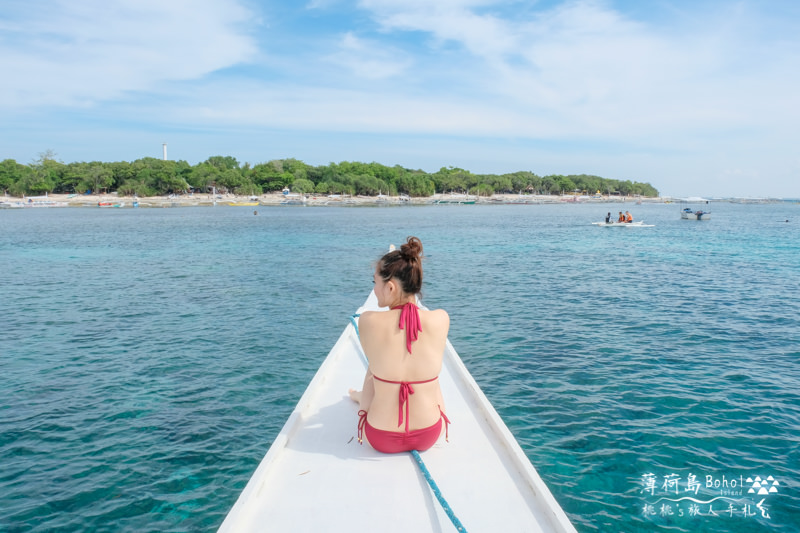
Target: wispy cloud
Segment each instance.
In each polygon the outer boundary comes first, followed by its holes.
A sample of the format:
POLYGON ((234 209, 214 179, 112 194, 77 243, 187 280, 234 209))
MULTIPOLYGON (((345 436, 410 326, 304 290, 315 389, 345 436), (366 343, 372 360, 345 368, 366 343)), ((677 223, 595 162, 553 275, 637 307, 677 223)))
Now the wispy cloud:
MULTIPOLYGON (((690 3, 667 0, 647 5, 619 0, 576 0, 537 2, 507 0, 311 0, 301 3, 279 0, 264 4, 226 0, 126 1, 6 0, 0 7, 0 109, 8 121, 33 132, 41 119, 41 133, 30 142, 46 142, 50 126, 73 130, 103 127, 105 133, 134 124, 142 130, 211 132, 223 128, 233 143, 236 130, 328 138, 327 145, 307 148, 324 152, 337 134, 364 135, 358 152, 388 153, 396 136, 403 136, 402 154, 429 154, 431 145, 451 152, 438 154, 452 164, 484 157, 484 172, 497 168, 497 153, 508 166, 523 168, 534 152, 538 162, 553 160, 553 170, 639 174, 641 179, 706 179, 710 183, 745 183, 743 176, 781 175, 785 184, 800 171, 796 150, 800 109, 795 102, 800 86, 800 8, 792 3, 710 0, 690 3)), ((22 139, 2 139, 8 147, 24 146, 22 139)), ((30 154, 58 145, 37 145, 30 154)))
POLYGON ((88 105, 119 97, 129 91, 153 90, 165 82, 196 79, 214 71, 249 60, 257 53, 253 40, 237 29, 252 16, 243 8, 221 0, 187 1, 132 0, 117 2, 94 0, 76 2, 66 1, 36 2, 12 2, 19 7, 11 12, 12 18, 5 21, 0 48, 0 62, 5 80, 0 87, 0 105, 7 107, 88 105))
POLYGON ((409 55, 397 47, 387 46, 376 40, 360 38, 352 32, 347 32, 342 37, 335 52, 327 57, 329 61, 346 69, 358 78, 379 79, 394 77, 406 71, 413 63, 409 55))
MULTIPOLYGON (((752 86, 757 84, 748 68, 768 69, 773 61, 782 69, 787 56, 775 49, 758 58, 756 65, 740 64, 739 55, 747 52, 750 42, 741 42, 741 36, 752 32, 753 17, 739 6, 719 7, 702 24, 692 28, 664 28, 651 21, 632 20, 603 2, 590 1, 568 2, 518 18, 502 18, 490 10, 475 12, 476 7, 486 8, 503 2, 452 1, 440 3, 363 0, 360 5, 372 11, 377 22, 387 31, 420 31, 429 33, 435 41, 456 43, 473 56, 472 69, 458 82, 474 84, 474 79, 487 80, 480 88, 486 94, 508 99, 502 104, 539 119, 557 114, 565 134, 640 134, 658 124, 661 131, 693 127, 718 129, 744 126, 749 112, 757 110, 761 103, 753 100, 752 86)), ((776 86, 777 97, 785 101, 789 94, 776 86)))

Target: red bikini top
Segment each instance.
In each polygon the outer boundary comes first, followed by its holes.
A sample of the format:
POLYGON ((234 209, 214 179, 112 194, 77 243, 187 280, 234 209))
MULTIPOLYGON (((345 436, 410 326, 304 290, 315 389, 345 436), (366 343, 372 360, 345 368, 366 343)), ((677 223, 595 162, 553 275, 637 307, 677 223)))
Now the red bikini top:
MULTIPOLYGON (((410 302, 403 305, 392 307, 392 310, 401 309, 399 324, 400 330, 405 329, 406 333, 406 346, 409 353, 412 353, 412 342, 417 340, 419 332, 422 331, 419 315, 418 308, 414 303, 410 302)), ((417 381, 398 381, 386 380, 372 374, 374 378, 381 382, 400 385, 399 390, 399 404, 398 427, 403 424, 404 414, 405 409, 405 430, 407 434, 409 430, 409 395, 415 393, 412 385, 417 384, 429 383, 438 379, 438 376, 427 380, 417 381)))

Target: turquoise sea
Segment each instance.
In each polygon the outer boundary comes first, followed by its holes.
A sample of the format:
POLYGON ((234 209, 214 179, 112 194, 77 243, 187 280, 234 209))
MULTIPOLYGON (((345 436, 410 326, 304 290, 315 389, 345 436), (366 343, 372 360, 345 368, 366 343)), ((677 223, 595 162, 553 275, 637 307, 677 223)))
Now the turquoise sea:
POLYGON ((709 222, 681 221, 677 204, 500 205, 346 208, 261 207, 257 208, 213 207, 165 209, 33 209, 0 211, 0 244, 2 329, 0 333, 0 531, 215 531, 355 310, 369 295, 373 263, 391 244, 419 235, 427 252, 424 304, 449 310, 452 323, 450 340, 580 532, 798 532, 800 524, 800 203, 763 205, 713 204, 709 222), (589 224, 622 209, 655 226, 650 228, 599 228, 589 224))

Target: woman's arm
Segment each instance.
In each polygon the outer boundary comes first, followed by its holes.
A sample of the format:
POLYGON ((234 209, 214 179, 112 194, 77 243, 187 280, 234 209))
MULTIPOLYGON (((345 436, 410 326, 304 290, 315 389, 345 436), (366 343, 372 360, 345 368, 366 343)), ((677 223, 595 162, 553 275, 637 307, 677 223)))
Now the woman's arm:
POLYGON ((374 396, 374 386, 373 375, 369 368, 368 368, 366 373, 361 391, 357 391, 351 388, 348 392, 351 399, 360 405, 360 409, 368 411, 374 396))
POLYGON ((365 376, 360 399, 360 409, 368 411, 374 396, 374 384, 373 375, 370 369, 368 368, 365 376))
POLYGON ((441 388, 438 388, 437 393, 437 402, 439 407, 442 412, 442 413, 446 414, 446 408, 443 395, 442 394, 441 388))
POLYGON ((368 367, 364 379, 361 392, 350 389, 349 394, 351 399, 357 403, 359 403, 360 409, 368 411, 374 396, 374 381, 370 366, 370 362, 368 352, 364 348, 365 337, 369 337, 373 326, 373 322, 375 311, 365 311, 359 319, 359 341, 362 345, 362 349, 367 360, 368 367))

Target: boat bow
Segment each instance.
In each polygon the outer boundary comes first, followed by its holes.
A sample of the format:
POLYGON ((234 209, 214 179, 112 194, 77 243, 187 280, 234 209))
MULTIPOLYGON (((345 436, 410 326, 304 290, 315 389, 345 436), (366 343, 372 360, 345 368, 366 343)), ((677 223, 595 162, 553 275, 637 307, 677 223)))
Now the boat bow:
MULTIPOLYGON (((351 531, 368 523, 385 531, 455 531, 447 512, 439 505, 410 453, 382 454, 356 440, 358 407, 347 396, 348 388, 361 383, 367 366, 357 337, 357 319, 347 326, 317 372, 296 407, 221 526, 220 532, 264 531, 351 531)), ((576 531, 529 460, 481 390, 448 340, 439 380, 452 422, 449 444, 442 439, 434 447, 420 454, 442 493, 467 531, 572 532, 576 531)), ((379 308, 373 292, 358 312, 379 308)))

